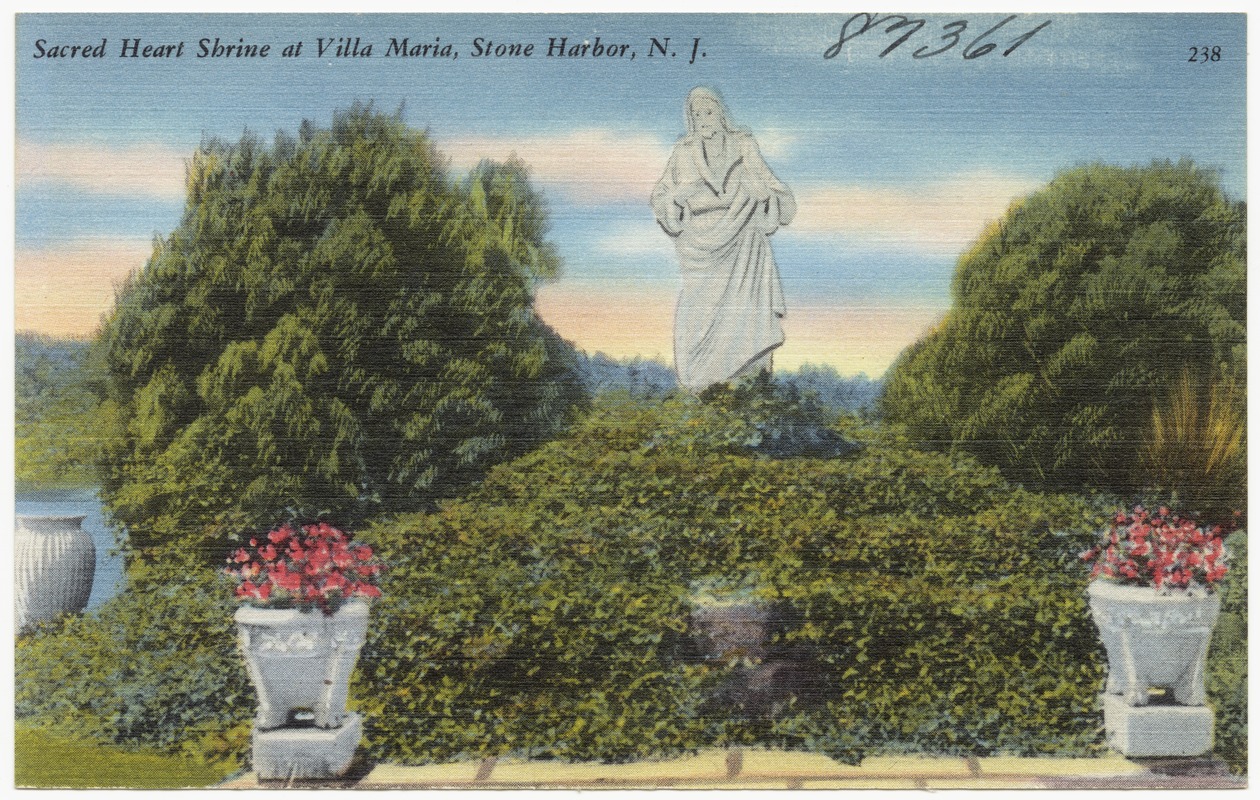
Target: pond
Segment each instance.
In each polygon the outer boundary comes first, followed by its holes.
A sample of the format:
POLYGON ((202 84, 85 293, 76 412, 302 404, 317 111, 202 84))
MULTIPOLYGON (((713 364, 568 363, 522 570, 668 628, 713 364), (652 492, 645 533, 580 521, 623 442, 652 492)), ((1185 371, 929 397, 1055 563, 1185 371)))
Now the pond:
POLYGON ((93 609, 120 593, 124 585, 123 559, 120 553, 115 552, 115 540, 113 532, 106 524, 103 507, 95 489, 81 489, 23 493, 16 495, 16 515, 84 515, 82 528, 91 534, 96 548, 96 567, 93 585, 87 608, 93 609))

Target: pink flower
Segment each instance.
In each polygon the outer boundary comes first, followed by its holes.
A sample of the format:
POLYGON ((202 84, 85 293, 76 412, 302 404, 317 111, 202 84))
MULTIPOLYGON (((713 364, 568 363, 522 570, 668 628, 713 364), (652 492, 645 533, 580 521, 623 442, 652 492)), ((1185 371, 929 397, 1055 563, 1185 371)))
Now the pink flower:
POLYGON ((237 579, 236 596, 242 600, 301 607, 319 606, 325 613, 333 613, 347 597, 373 598, 382 595, 376 583, 384 567, 374 561, 372 548, 350 543, 351 536, 325 522, 304 525, 297 529, 286 523, 267 533, 267 540, 261 547, 257 537, 251 538, 249 548, 238 548, 229 555, 225 572, 237 579))
POLYGON ((1191 519, 1179 517, 1161 505, 1157 516, 1151 517, 1142 506, 1135 506, 1132 513, 1116 513, 1112 526, 1104 534, 1100 544, 1084 552, 1080 557, 1087 562, 1093 561, 1092 578, 1103 577, 1137 585, 1152 585, 1156 587, 1188 588, 1193 584, 1201 584, 1211 589, 1226 573, 1225 565, 1216 562, 1225 555, 1219 526, 1200 527, 1191 519))

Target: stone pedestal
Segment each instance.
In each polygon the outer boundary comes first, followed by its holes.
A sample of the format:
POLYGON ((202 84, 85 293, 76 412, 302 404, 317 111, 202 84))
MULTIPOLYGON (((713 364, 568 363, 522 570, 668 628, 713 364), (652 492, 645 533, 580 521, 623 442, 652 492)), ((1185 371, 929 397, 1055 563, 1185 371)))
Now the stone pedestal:
POLYGON ((264 730, 254 729, 252 757, 254 770, 260 780, 303 780, 336 778, 344 774, 349 768, 362 734, 362 720, 360 714, 348 713, 339 727, 329 729, 313 727, 286 727, 264 730))
POLYGON ((1199 756, 1211 751, 1213 740, 1213 712, 1205 706, 1163 705, 1130 706, 1120 695, 1103 694, 1102 699, 1108 744, 1126 757, 1144 758, 1151 757, 1188 757, 1199 756))

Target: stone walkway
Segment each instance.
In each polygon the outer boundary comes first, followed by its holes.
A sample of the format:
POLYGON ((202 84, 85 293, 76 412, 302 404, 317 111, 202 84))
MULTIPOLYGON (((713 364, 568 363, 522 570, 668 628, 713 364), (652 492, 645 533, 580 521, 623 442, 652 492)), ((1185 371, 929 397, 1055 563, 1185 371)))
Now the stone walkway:
POLYGON ((611 764, 494 760, 413 767, 382 764, 335 782, 309 782, 259 781, 252 773, 236 777, 217 787, 225 789, 279 788, 441 789, 514 789, 553 788, 576 789, 744 789, 767 790, 794 789, 1044 789, 1245 788, 1246 782, 1230 775, 1221 763, 1197 759, 1129 760, 1117 755, 1089 759, 1020 758, 932 758, 901 756, 872 757, 855 766, 845 765, 821 755, 798 752, 732 749, 704 751, 696 755, 669 760, 611 764))

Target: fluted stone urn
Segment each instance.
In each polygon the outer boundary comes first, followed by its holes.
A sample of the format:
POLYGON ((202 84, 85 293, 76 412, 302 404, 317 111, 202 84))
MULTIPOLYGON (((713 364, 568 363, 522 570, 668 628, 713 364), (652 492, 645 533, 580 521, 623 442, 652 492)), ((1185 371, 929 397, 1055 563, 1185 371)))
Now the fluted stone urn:
POLYGON ((96 549, 90 533, 81 528, 85 516, 75 516, 18 516, 15 531, 15 590, 18 631, 39 623, 52 620, 63 614, 80 612, 85 609, 91 594, 96 564, 96 549))

